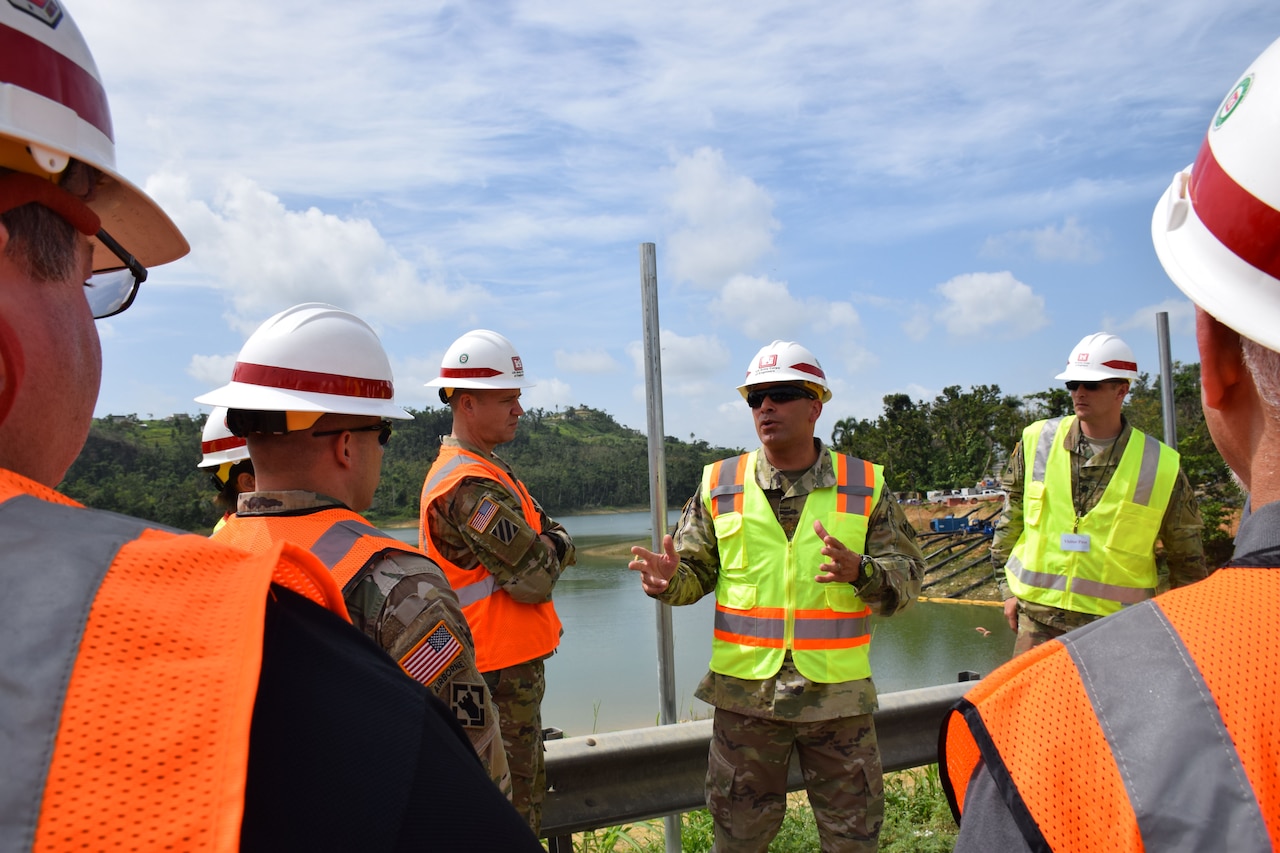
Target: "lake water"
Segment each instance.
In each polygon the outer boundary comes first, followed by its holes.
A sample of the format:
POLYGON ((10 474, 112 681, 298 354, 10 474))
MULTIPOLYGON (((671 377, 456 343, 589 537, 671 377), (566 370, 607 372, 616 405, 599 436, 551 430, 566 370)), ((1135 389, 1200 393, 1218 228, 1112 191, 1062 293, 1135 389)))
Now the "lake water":
MULTIPOLYGON (((578 563, 566 570, 555 590, 555 605, 565 629, 558 652, 547 661, 547 692, 543 706, 543 721, 570 736, 656 725, 659 712, 657 661, 657 603, 643 594, 637 574, 627 569, 627 555, 601 556, 583 553, 651 539, 648 512, 559 517, 578 545, 578 563)), ((891 618, 873 619, 872 672, 880 693, 954 682, 961 670, 973 670, 985 675, 1011 656, 1014 634, 1005 626, 999 606, 923 600, 891 618)), ((681 719, 709 717, 712 709, 692 695, 710 660, 714 599, 708 595, 696 604, 672 609, 677 709, 681 719)), ((416 528, 387 531, 416 545, 416 528)))

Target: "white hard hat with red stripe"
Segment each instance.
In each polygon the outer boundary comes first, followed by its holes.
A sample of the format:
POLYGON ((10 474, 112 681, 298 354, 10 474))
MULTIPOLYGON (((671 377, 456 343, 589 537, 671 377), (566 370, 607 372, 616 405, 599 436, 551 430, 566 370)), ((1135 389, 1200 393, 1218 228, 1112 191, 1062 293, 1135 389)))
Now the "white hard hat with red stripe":
POLYGON ((1109 379, 1137 380, 1138 376, 1136 359, 1132 350, 1123 340, 1113 334, 1095 333, 1084 337, 1071 352, 1065 370, 1057 375, 1055 379, 1073 381, 1101 381, 1109 379))
POLYGON ((233 435, 226 424, 227 410, 226 406, 218 406, 213 409, 204 426, 201 445, 202 459, 197 467, 203 468, 220 466, 226 463, 234 463, 250 458, 246 438, 233 435))
POLYGON ((746 398, 752 385, 797 382, 805 384, 825 403, 830 400, 832 395, 823 370, 812 352, 796 342, 776 340, 758 350, 748 367, 745 382, 736 389, 746 398))
POLYGON ((197 398, 197 402, 249 411, 332 413, 375 416, 396 419, 412 419, 411 415, 395 404, 392 372, 388 358, 375 332, 360 318, 335 306, 319 303, 304 303, 282 311, 265 321, 247 340, 237 357, 230 383, 197 398))
MULTIPOLYGON (((32 175, 56 185, 73 159, 100 171, 101 177, 86 205, 100 220, 99 227, 145 266, 157 266, 184 256, 190 248, 177 227, 150 197, 116 172, 113 130, 107 98, 93 59, 77 27, 60 3, 51 0, 11 0, 0 4, 0 167, 32 175)), ((93 261, 94 272, 121 267, 121 261, 114 252, 95 239, 93 261)), ((79 230, 92 236, 98 229, 80 222, 72 222, 79 230)))
POLYGON ((429 387, 483 389, 510 389, 531 387, 536 383, 525 373, 521 358, 509 340, 499 333, 484 328, 466 332, 452 343, 443 357, 439 376, 424 384, 429 387))
POLYGON ((1196 304, 1233 330, 1272 349, 1280 350, 1280 157, 1280 39, 1270 45, 1232 87, 1214 115, 1194 164, 1176 175, 1156 207, 1152 219, 1152 234, 1157 255, 1170 278, 1196 304))

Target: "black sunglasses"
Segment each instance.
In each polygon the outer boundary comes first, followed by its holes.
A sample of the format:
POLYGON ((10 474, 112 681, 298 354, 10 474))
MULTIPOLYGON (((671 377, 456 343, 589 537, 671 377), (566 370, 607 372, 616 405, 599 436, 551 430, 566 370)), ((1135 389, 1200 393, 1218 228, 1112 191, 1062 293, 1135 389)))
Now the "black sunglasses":
POLYGON ((345 428, 312 432, 312 437, 320 437, 336 435, 346 432, 379 432, 378 439, 379 444, 384 446, 388 443, 393 431, 393 425, 392 421, 385 419, 378 423, 362 427, 345 428))
POLYGON ((123 262, 123 267, 93 274, 86 283, 85 291, 94 319, 103 319, 121 313, 131 306, 137 294, 139 287, 147 278, 147 269, 104 230, 99 230, 96 235, 97 239, 123 262))
POLYGON ((760 408, 766 398, 770 399, 776 404, 782 404, 801 399, 818 399, 815 395, 806 389, 795 386, 782 386, 772 388, 751 390, 748 394, 746 399, 750 408, 755 409, 760 408))
POLYGON ((1066 381, 1065 384, 1068 391, 1073 392, 1081 388, 1087 391, 1093 392, 1098 390, 1105 385, 1115 385, 1123 382, 1126 380, 1105 380, 1103 381, 1066 381))

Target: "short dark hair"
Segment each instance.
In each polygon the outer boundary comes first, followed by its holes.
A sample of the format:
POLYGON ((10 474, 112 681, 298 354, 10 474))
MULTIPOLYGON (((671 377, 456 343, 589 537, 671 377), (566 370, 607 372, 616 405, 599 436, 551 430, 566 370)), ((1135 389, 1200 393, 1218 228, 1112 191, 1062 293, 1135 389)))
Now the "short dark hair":
MULTIPOLYGON (((11 236, 4 253, 36 282, 43 283, 66 280, 76 274, 77 252, 76 229, 60 215, 38 203, 31 203, 0 214, 0 221, 11 236)), ((99 176, 98 171, 72 159, 58 184, 77 197, 84 199, 90 196, 99 176)), ((0 168, 0 176, 15 171, 7 168, 0 168)))

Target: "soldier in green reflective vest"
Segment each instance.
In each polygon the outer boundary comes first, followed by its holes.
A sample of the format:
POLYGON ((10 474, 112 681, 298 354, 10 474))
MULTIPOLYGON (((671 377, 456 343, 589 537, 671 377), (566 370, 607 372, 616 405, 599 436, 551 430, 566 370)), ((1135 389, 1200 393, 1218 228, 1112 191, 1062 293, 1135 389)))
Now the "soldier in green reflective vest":
POLYGON ((815 423, 831 393, 819 363, 809 350, 793 342, 775 341, 755 355, 740 391, 753 413, 760 449, 707 466, 698 494, 686 504, 675 535, 665 537, 663 554, 635 546, 630 568, 640 572, 645 592, 671 605, 690 604, 714 592, 716 603, 710 670, 694 694, 716 708, 706 784, 707 805, 715 821, 714 851, 765 851, 783 821, 789 755, 797 749, 824 851, 875 851, 883 815, 881 764, 872 716, 877 703, 868 657, 871 614, 890 615, 909 605, 919 593, 925 562, 903 512, 884 485, 882 467, 832 451, 814 437, 815 423))
POLYGON ((1132 428, 1122 414, 1123 401, 1138 373, 1133 351, 1117 336, 1100 333, 1086 336, 1072 352, 1065 370, 1056 377, 1066 382, 1076 415, 1033 423, 1026 428, 1005 469, 1003 484, 1009 496, 993 540, 992 555, 1010 627, 1017 632, 1015 654, 1156 594, 1158 589, 1186 585, 1207 576, 1201 536, 1202 523, 1194 494, 1179 466, 1179 453, 1154 438, 1132 428), (1156 554, 1157 540, 1163 545, 1165 568, 1156 554))

